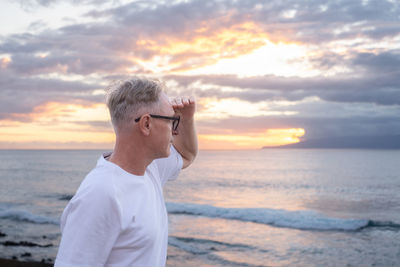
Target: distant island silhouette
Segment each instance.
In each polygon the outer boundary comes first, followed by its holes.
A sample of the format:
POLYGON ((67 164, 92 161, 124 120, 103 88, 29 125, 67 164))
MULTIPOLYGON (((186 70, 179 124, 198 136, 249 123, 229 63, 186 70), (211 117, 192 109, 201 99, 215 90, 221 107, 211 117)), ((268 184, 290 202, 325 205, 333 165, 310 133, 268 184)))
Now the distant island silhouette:
POLYGON ((269 147, 266 146, 262 149, 275 148, 310 148, 333 149, 400 149, 400 135, 394 135, 390 136, 355 136, 335 137, 331 137, 305 140, 298 143, 291 144, 279 146, 269 147))

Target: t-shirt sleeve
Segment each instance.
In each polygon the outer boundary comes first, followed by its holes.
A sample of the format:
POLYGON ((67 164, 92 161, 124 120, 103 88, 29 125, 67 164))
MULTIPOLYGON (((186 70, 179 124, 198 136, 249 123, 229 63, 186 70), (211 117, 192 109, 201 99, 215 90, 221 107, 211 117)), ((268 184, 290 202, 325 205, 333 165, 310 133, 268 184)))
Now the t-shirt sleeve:
POLYGON ((67 206, 61 218, 61 224, 62 236, 55 264, 55 267, 67 267, 78 266, 82 267, 91 266, 104 266, 115 242, 121 230, 121 215, 120 208, 115 199, 103 188, 94 187, 78 193, 70 202, 67 206))
POLYGON ((164 185, 167 181, 176 179, 178 176, 181 169, 182 169, 183 163, 182 157, 176 149, 171 145, 170 153, 169 157, 165 158, 156 159, 155 162, 158 168, 162 185, 164 186, 164 185))

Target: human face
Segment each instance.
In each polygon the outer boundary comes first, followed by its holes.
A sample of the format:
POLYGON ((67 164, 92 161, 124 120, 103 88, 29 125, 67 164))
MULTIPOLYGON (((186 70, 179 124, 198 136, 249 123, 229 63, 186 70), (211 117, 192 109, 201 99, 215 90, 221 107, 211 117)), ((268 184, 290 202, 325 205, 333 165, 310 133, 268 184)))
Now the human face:
MULTIPOLYGON (((170 153, 170 147, 173 141, 173 135, 178 133, 173 129, 173 122, 177 120, 164 119, 158 118, 153 117, 154 123, 154 142, 155 146, 156 157, 168 157, 170 153)), ((159 112, 161 116, 171 117, 175 117, 175 112, 167 97, 165 93, 161 93, 160 98, 160 112, 159 112)))

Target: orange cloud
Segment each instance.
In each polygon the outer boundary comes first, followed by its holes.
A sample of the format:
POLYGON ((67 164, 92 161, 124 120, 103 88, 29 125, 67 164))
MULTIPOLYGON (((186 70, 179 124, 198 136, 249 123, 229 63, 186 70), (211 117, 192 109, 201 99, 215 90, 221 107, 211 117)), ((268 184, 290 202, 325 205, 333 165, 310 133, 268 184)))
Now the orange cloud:
MULTIPOLYGON (((250 53, 256 49, 264 45, 268 35, 258 25, 251 21, 223 28, 218 25, 224 25, 223 21, 218 20, 213 22, 211 21, 203 22, 197 29, 180 36, 163 35, 156 38, 148 39, 142 39, 136 42, 135 46, 141 50, 151 51, 159 57, 166 57, 169 59, 165 63, 169 71, 182 71, 213 64, 222 58, 231 58, 250 53)), ((145 65, 147 60, 135 59, 135 60, 145 65)))
POLYGON ((66 144, 72 144, 73 148, 77 148, 81 145, 84 147, 91 146, 96 143, 104 145, 107 144, 111 145, 114 140, 114 136, 111 126, 105 127, 93 128, 90 124, 103 123, 106 125, 109 119, 106 107, 102 104, 70 104, 54 102, 49 102, 35 108, 33 112, 28 114, 12 114, 15 119, 0 120, 0 125, 2 129, 0 136, 0 148, 15 147, 29 148, 34 147, 39 144, 43 144, 44 148, 55 148, 59 143, 59 147, 66 147, 66 144))
POLYGON ((21 121, 26 122, 35 121, 39 121, 43 123, 47 122, 62 121, 67 119, 74 120, 72 119, 82 120, 82 116, 89 120, 95 120, 99 118, 97 115, 101 114, 101 119, 106 120, 108 115, 104 104, 97 104, 89 103, 82 101, 78 101, 75 103, 65 103, 50 101, 34 107, 33 111, 29 113, 11 113, 7 116, 11 119, 5 119, 0 121, 0 126, 2 122, 3 123, 13 121, 21 121), (85 115, 81 113, 86 113, 92 110, 96 110, 96 112, 85 115))

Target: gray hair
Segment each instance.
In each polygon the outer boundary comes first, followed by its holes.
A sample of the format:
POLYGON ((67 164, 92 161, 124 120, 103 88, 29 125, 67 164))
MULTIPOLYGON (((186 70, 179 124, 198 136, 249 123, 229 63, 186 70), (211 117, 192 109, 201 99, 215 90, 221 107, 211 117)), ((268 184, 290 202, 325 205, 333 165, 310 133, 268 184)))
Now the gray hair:
POLYGON ((159 101, 160 94, 165 87, 163 83, 158 80, 139 77, 135 77, 129 79, 116 82, 107 88, 106 102, 110 112, 111 120, 115 130, 116 130, 122 127, 124 123, 128 123, 141 115, 140 112, 150 112, 155 109, 159 101))

